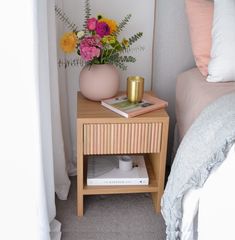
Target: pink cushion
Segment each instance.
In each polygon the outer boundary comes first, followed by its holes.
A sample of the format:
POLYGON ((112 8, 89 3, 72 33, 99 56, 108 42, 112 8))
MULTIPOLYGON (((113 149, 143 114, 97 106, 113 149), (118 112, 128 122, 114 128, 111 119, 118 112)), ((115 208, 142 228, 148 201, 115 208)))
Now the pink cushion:
POLYGON ((196 64, 200 71, 204 76, 208 76, 208 65, 210 60, 211 42, 211 34, 213 18, 213 14, 214 6, 213 1, 209 0, 185 0, 186 6, 186 11, 188 18, 192 48, 196 64))

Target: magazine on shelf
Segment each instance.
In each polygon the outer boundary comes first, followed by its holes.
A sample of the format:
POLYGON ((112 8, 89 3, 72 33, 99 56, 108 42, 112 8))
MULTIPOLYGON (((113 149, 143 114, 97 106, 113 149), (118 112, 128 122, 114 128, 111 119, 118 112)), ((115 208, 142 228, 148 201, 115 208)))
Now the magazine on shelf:
POLYGON ((87 177, 87 186, 96 186, 119 185, 149 185, 149 180, 148 175, 145 163, 144 157, 140 155, 133 155, 129 156, 133 159, 133 168, 128 171, 124 171, 119 168, 119 156, 113 155, 106 156, 88 156, 87 177))
POLYGON ((160 98, 154 97, 148 94, 144 94, 142 101, 137 103, 133 103, 129 102, 127 96, 125 95, 121 95, 110 99, 102 100, 100 104, 107 108, 114 112, 115 112, 127 118, 133 117, 139 115, 155 110, 164 108, 168 106, 168 103, 160 98))

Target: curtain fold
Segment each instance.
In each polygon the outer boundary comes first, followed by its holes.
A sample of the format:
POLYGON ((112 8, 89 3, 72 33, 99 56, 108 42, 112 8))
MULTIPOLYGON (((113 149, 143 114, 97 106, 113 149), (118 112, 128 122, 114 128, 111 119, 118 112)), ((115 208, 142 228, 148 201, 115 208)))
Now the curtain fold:
POLYGON ((48 9, 47 13, 48 17, 48 28, 47 32, 48 36, 48 46, 50 77, 50 92, 51 106, 52 128, 53 150, 54 163, 55 183, 55 190, 58 198, 66 201, 70 186, 70 181, 68 177, 66 165, 65 152, 64 142, 62 129, 61 112, 60 100, 59 91, 58 72, 57 63, 57 47, 56 28, 54 7, 55 5, 55 1, 48 1, 48 9))
MULTIPOLYGON (((44 184, 48 223, 50 231, 50 239, 57 240, 61 239, 61 223, 55 219, 56 214, 55 203, 55 191, 58 198, 65 201, 67 198, 70 186, 70 181, 67 174, 64 148, 64 144, 62 132, 61 115, 59 93, 57 61, 57 49, 55 15, 54 9, 55 1, 39 0, 41 1, 37 1, 37 19, 38 61, 39 70, 38 71, 40 116, 41 134, 42 158, 43 164, 44 184)), ((42 224, 45 224, 45 217, 44 219, 42 224)))
MULTIPOLYGON (((73 149, 73 141, 72 139, 74 128, 71 127, 71 125, 75 126, 77 120, 71 121, 71 111, 75 113, 75 109, 71 109, 71 102, 70 98, 73 93, 70 91, 71 87, 69 81, 71 82, 71 79, 68 79, 67 70, 63 67, 58 67, 58 79, 59 93, 60 107, 61 117, 62 133, 64 141, 64 149, 66 164, 66 168, 68 173, 72 176, 76 175, 76 150, 73 149), (72 121, 75 124, 71 124, 72 121)), ((61 37, 64 32, 69 31, 65 27, 62 21, 57 18, 56 21, 56 44, 59 43, 61 37)), ((63 53, 60 48, 57 44, 57 59, 63 60, 67 58, 66 54, 63 53)), ((63 0, 54 0, 57 6, 62 9, 64 8, 64 4, 63 0)), ((77 87, 73 88, 73 92, 77 91, 77 87)), ((76 106, 75 100, 72 106, 76 106)))

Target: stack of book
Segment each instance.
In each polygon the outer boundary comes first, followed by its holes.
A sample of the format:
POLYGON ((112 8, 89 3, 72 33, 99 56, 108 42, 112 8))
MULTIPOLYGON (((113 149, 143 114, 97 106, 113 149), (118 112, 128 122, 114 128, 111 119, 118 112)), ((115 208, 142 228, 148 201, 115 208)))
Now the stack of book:
POLYGON ((124 171, 119 168, 119 160, 120 156, 111 155, 107 156, 88 156, 87 181, 87 186, 96 186, 101 185, 99 186, 112 185, 149 185, 149 179, 145 163, 144 157, 140 155, 131 155, 133 162, 133 168, 128 171, 124 171))
POLYGON ((137 103, 133 103, 129 102, 127 97, 126 95, 122 95, 109 99, 108 99, 101 101, 101 104, 112 111, 117 113, 127 118, 133 117, 139 115, 155 110, 164 108, 168 106, 168 103, 160 98, 154 97, 148 94, 144 94, 142 101, 141 101, 137 103))

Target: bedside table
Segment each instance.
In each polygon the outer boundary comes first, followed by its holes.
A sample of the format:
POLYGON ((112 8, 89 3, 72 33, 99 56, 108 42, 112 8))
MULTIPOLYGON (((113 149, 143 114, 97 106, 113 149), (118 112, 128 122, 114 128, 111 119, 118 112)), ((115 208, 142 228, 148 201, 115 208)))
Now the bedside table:
POLYGON ((102 106, 100 102, 95 102, 87 100, 78 92, 77 101, 77 216, 83 216, 84 210, 84 197, 87 195, 112 194, 135 193, 140 193, 151 192, 154 205, 156 212, 160 212, 160 202, 164 187, 165 170, 169 121, 169 117, 165 109, 157 110, 131 118, 125 118, 117 114, 102 106), (108 154, 143 154, 145 157, 146 165, 149 177, 149 185, 145 186, 138 185, 134 186, 87 186, 86 181, 86 156, 91 155, 106 155, 108 154))

